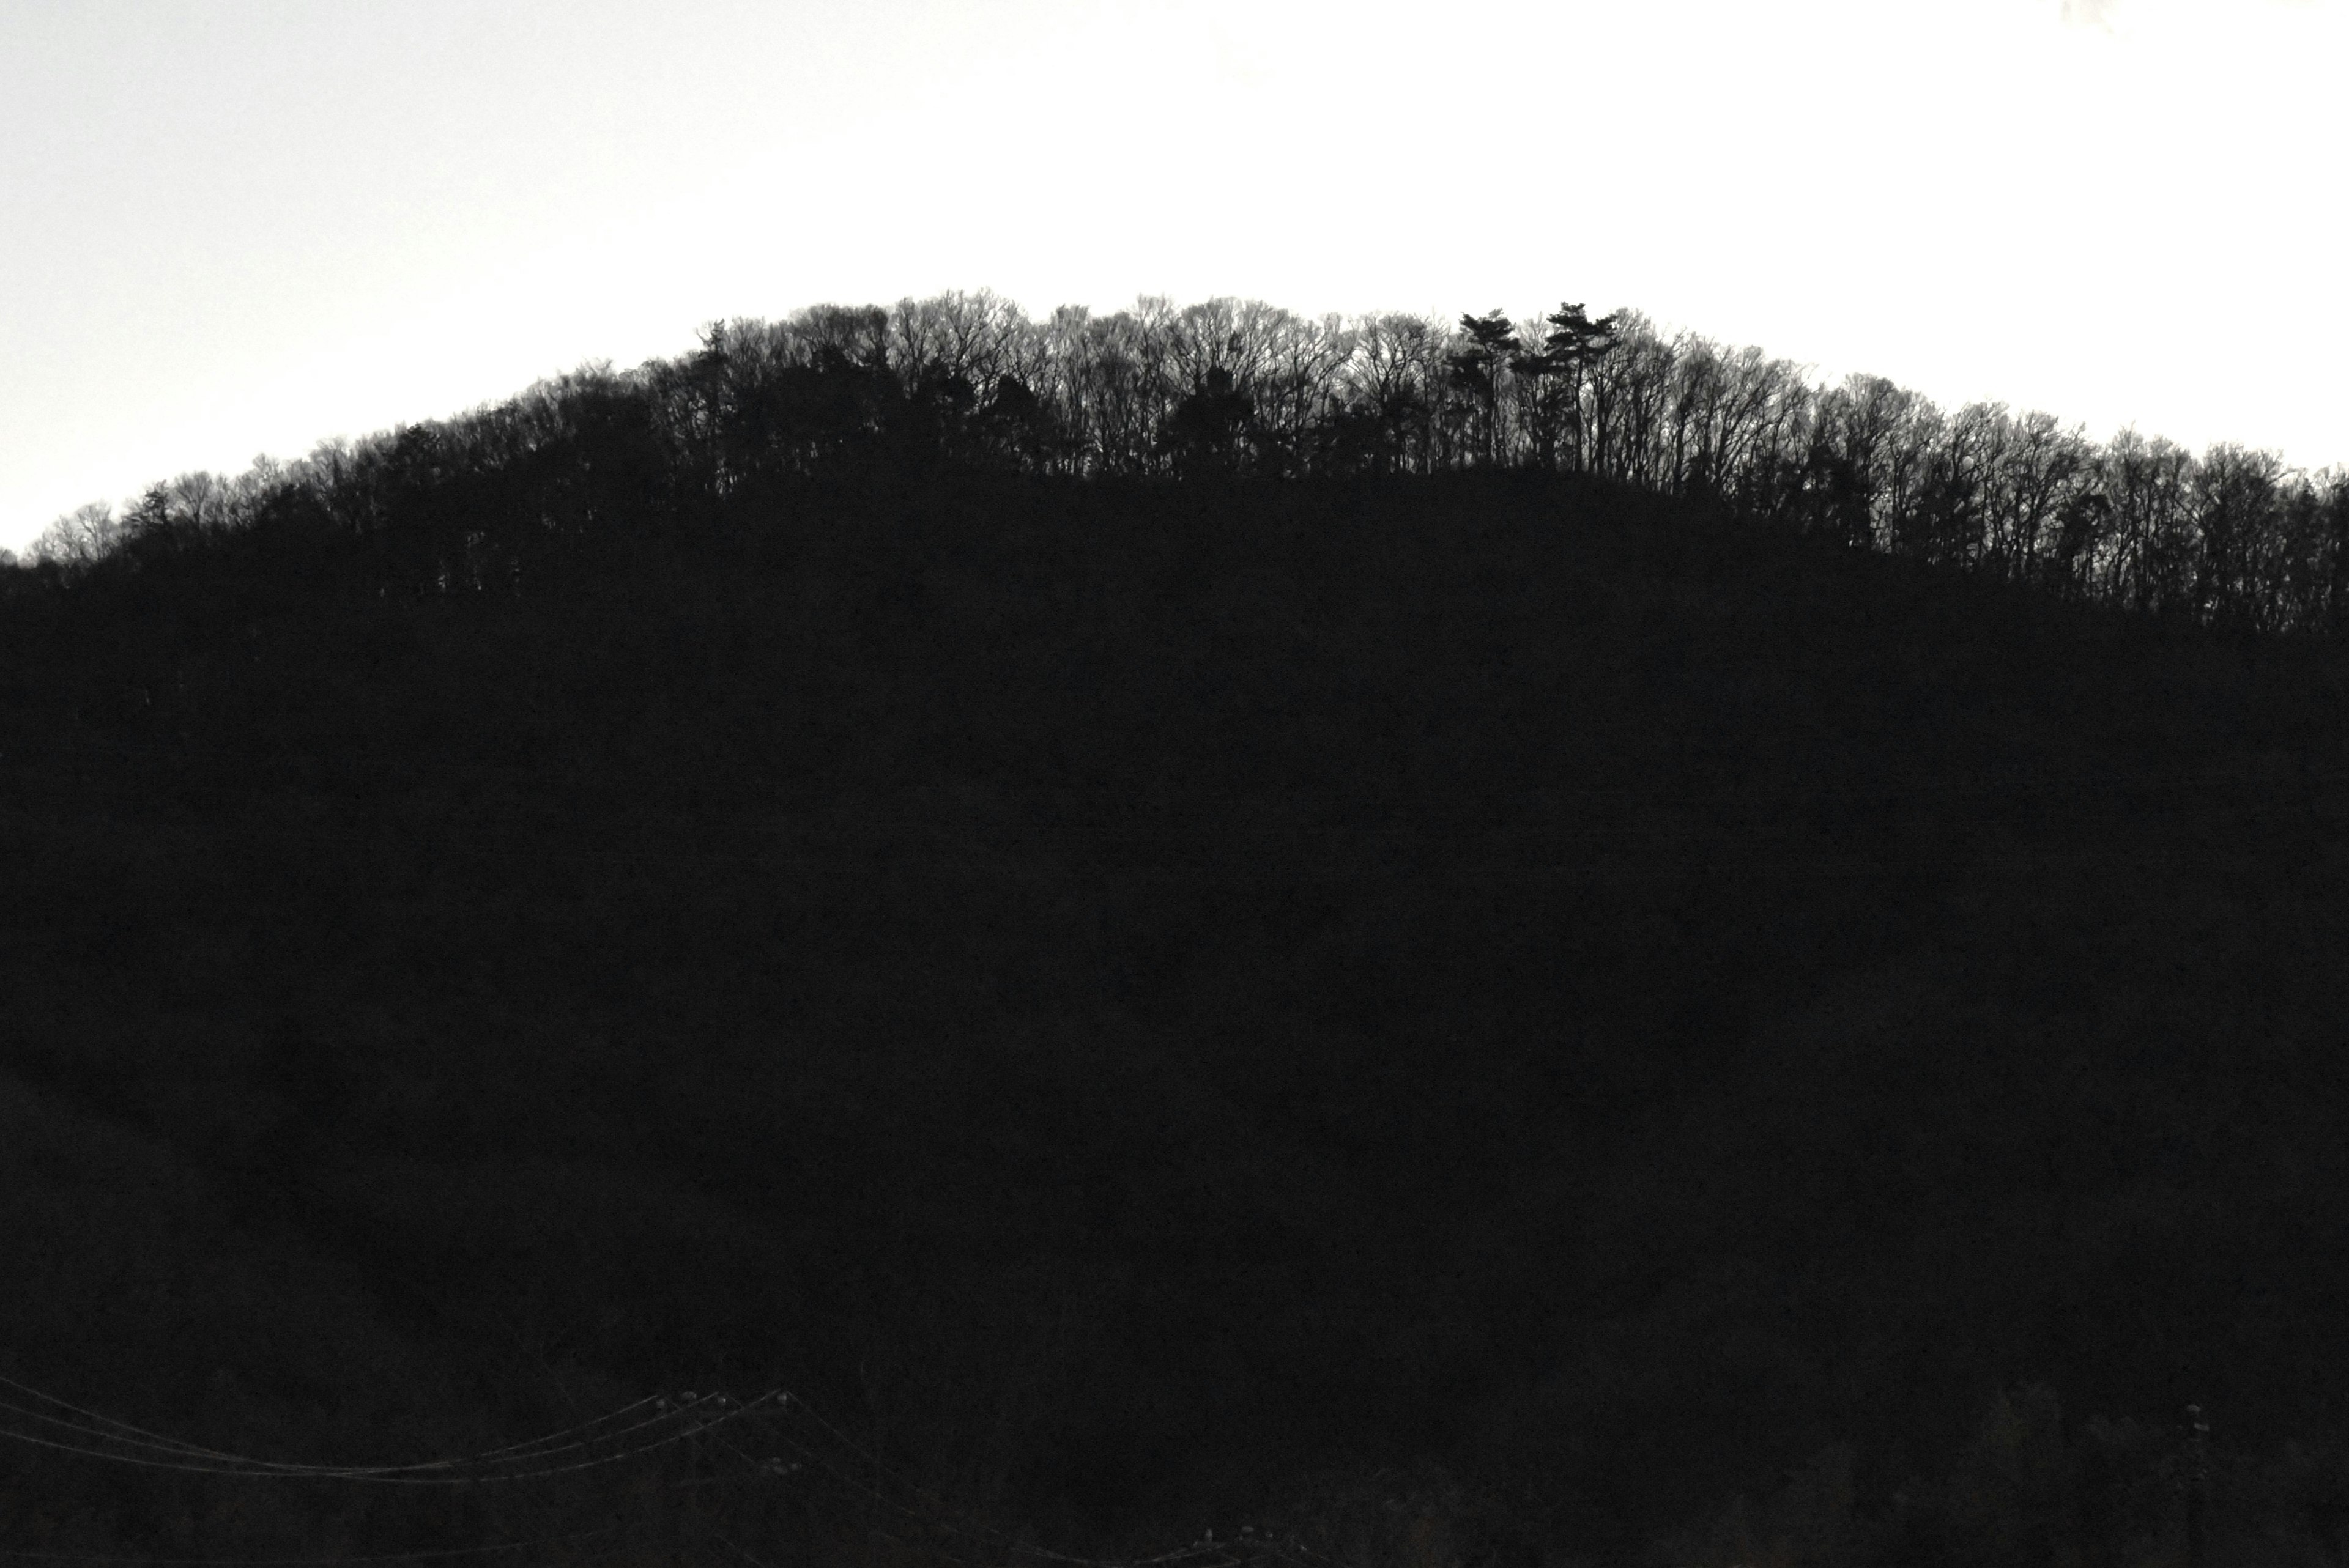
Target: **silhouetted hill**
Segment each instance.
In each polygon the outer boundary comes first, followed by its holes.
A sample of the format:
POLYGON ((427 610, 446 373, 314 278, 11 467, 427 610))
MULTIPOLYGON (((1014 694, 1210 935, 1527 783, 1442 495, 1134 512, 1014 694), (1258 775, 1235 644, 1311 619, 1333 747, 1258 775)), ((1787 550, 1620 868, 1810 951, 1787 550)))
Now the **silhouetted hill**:
MULTIPOLYGON (((0 923, 8 1225, 0 1375, 222 1449, 376 1462, 510 1440, 663 1387, 783 1386, 957 1510, 1075 1551, 1123 1549, 1222 1519, 1331 1519, 1415 1498, 1392 1560, 1909 1561, 2144 1561, 2176 1548, 2156 1466, 2183 1402, 2200 1401, 2229 1455, 2213 1529, 2236 1556, 2320 1551, 2343 1471, 2345 1156, 2343 653, 2064 602, 1578 477, 1478 474, 1155 486, 905 470, 595 531, 506 588, 419 587, 362 537, 285 519, 121 550, 83 570, 0 573, 0 923)), ((87 1457, 0 1446, 0 1515, 60 1549, 255 1550, 336 1532, 352 1551, 557 1531, 615 1515, 620 1492, 358 1507, 330 1489, 229 1508, 212 1478, 119 1479, 87 1457)), ((761 1541, 833 1527, 768 1499, 761 1541)))

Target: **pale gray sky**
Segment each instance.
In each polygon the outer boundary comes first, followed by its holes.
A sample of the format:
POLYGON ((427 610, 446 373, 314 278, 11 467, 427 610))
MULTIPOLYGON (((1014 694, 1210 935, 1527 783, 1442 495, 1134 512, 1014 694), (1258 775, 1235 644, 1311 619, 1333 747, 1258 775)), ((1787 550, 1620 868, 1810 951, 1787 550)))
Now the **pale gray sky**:
POLYGON ((1982 396, 2185 439, 2243 438, 2311 465, 2349 458, 2339 170, 2349 148, 2349 0, 0 0, 0 545, 20 546, 59 511, 194 468, 220 469, 497 398, 592 357, 626 365, 685 349, 702 320, 989 285, 1040 313, 1066 301, 1114 309, 1139 293, 1253 295, 1301 310, 1641 307, 1659 319, 1840 372, 1874 369, 1951 404, 1982 396))

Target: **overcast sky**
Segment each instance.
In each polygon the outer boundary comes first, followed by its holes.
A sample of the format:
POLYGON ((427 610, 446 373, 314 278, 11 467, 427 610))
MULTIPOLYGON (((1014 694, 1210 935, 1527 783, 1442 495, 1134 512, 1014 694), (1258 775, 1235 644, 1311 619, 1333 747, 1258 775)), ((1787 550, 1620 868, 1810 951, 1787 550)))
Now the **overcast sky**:
POLYGON ((623 366, 686 350, 701 321, 989 285, 1040 314, 1063 302, 1115 309, 1140 294, 1256 296, 1301 311, 1641 308, 1660 321, 1816 366, 1881 372, 1951 405, 1982 397, 2200 444, 2239 438, 2311 467, 2349 458, 2342 172, 2349 129, 2349 0, 0 0, 0 545, 19 546, 73 504, 128 499, 150 481, 461 410, 595 357, 623 366))

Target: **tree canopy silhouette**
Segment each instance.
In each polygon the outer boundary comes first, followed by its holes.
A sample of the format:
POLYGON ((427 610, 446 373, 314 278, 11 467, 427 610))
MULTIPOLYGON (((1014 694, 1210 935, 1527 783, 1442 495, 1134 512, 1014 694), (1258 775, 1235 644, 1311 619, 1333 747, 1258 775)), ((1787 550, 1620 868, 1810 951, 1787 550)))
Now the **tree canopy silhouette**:
POLYGON ((1593 316, 1578 303, 1520 324, 1496 310, 1451 325, 1401 315, 1309 319, 1257 302, 1219 299, 1180 308, 1155 297, 1104 317, 1071 306, 1040 322, 985 292, 878 306, 813 306, 781 323, 712 323, 693 353, 623 374, 595 366, 460 418, 410 427, 229 480, 194 473, 153 489, 123 518, 98 504, 57 520, 32 553, 70 572, 141 532, 231 529, 268 511, 306 511, 376 536, 383 570, 417 589, 519 581, 551 541, 877 471, 930 465, 1063 477, 1433 473, 1469 465, 1588 473, 1847 542, 2157 614, 2269 632, 2331 632, 2349 614, 2349 475, 2291 470, 2272 453, 2220 442, 2200 457, 2127 429, 2100 448, 2052 415, 1979 403, 1951 412, 1879 377, 1817 387, 1793 363, 1682 333, 1667 338, 1634 310, 1593 316))
POLYGON ((677 360, 585 367, 497 404, 75 513, 0 581, 0 1374, 218 1453, 392 1462, 500 1448, 678 1387, 790 1387, 856 1448, 825 1480, 744 1493, 714 1444, 634 1471, 431 1504, 159 1470, 110 1478, 0 1429, 5 1549, 156 1557, 458 1550, 644 1515, 777 1561, 905 1562, 881 1515, 987 1522, 990 1549, 1145 1555, 1238 1515, 1350 1563, 2160 1563, 2177 1555, 2177 1410, 2211 1409, 2210 1553, 2323 1555, 2343 1517, 2345 1166, 2343 648, 2345 498, 2340 476, 1978 405, 1948 412, 1880 377, 1816 387, 1791 365, 1613 315, 1310 320, 1248 301, 1030 317, 989 294, 714 324, 677 360))

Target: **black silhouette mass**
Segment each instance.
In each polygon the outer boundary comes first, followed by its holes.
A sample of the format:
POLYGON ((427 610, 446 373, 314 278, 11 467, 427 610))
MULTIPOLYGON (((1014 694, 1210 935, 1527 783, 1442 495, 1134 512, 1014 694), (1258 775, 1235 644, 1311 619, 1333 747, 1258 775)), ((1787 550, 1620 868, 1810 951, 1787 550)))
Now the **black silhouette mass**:
POLYGON ((500 1561, 1011 1562, 1201 1548, 1387 1564, 2333 1562, 2349 1516, 2343 849, 2349 484, 2237 446, 2186 450, 1982 405, 1949 411, 1876 377, 1816 387, 1788 364, 1568 303, 1542 318, 1309 320, 1236 300, 1033 320, 985 294, 716 325, 681 358, 562 377, 502 404, 67 517, 0 581, 0 1378, 204 1450, 141 1447, 21 1390, 2 1404, 0 1549, 236 1559, 522 1546, 500 1561), (677 1389, 792 1392, 733 1422, 636 1451, 589 1430, 581 1463, 438 1487, 225 1469, 221 1455, 367 1467, 499 1449, 677 1389))

